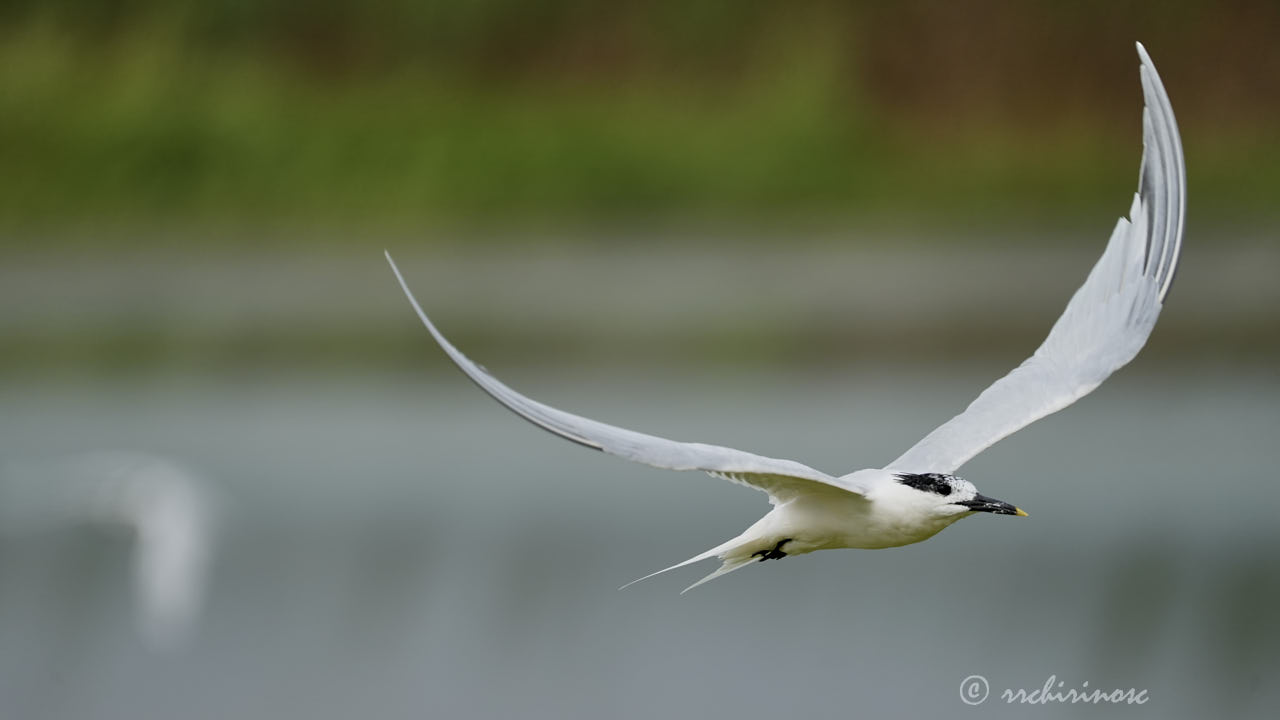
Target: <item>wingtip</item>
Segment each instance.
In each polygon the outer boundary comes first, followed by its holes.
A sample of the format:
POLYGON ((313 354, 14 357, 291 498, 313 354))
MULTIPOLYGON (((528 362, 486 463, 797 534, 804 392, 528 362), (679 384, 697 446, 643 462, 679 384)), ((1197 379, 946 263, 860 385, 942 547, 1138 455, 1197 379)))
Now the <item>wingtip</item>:
POLYGON ((405 279, 389 251, 384 249, 384 256, 402 288, 403 292, 409 297, 410 301, 415 307, 417 306, 416 299, 414 299, 405 279))
POLYGON ((1154 65, 1145 47, 1142 42, 1136 40, 1135 44, 1136 50, 1140 58, 1142 64, 1149 66, 1153 66, 1154 65))

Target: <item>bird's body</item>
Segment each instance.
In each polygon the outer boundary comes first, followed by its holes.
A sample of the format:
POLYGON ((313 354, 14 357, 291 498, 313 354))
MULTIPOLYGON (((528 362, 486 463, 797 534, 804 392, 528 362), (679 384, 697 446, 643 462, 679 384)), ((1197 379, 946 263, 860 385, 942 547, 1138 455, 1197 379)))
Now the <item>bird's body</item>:
POLYGON ((1144 151, 1138 188, 1127 219, 1119 220, 1102 256, 1034 355, 984 391, 966 410, 942 425, 884 468, 860 470, 837 478, 797 462, 765 457, 725 447, 673 441, 612 426, 552 408, 513 391, 458 351, 439 331, 422 310, 388 253, 387 258, 420 319, 447 354, 477 385, 513 412, 543 429, 584 446, 657 467, 676 470, 698 470, 767 492, 773 509, 735 538, 659 573, 716 556, 722 565, 692 587, 753 562, 836 548, 881 549, 925 541, 958 520, 978 512, 1026 515, 1014 506, 979 494, 972 484, 954 474, 969 459, 1011 433, 1078 400, 1135 357, 1150 335, 1172 282, 1180 253, 1185 205, 1185 172, 1181 146, 1168 98, 1148 55, 1139 43, 1144 98, 1144 151))
POLYGON ((634 582, 714 556, 722 559, 722 566, 687 590, 747 564, 830 549, 881 549, 912 544, 928 539, 971 512, 982 511, 1026 516, 1020 509, 978 494, 971 483, 953 475, 900 473, 883 469, 864 469, 803 490, 784 502, 775 502, 773 509, 739 536, 685 561, 638 579, 634 582), (948 502, 939 505, 944 496, 948 502))

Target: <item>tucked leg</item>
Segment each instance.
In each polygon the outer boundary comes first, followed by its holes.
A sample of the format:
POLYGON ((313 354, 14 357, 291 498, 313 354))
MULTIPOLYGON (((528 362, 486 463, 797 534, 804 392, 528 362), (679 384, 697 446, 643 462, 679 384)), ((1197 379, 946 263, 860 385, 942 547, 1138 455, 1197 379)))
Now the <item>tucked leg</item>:
POLYGON ((760 562, 771 559, 781 559, 788 555, 780 549, 787 543, 792 541, 792 538, 786 538, 778 541, 772 549, 758 551, 752 554, 752 557, 759 557, 760 562))

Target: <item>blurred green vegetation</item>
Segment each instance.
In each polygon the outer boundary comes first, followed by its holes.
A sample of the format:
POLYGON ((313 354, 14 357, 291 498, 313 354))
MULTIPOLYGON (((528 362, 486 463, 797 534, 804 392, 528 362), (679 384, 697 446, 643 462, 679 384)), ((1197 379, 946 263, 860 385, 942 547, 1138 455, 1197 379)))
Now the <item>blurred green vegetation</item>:
POLYGON ((0 9, 0 233, 10 245, 32 231, 161 225, 391 231, 429 227, 544 227, 681 223, 890 223, 908 230, 1046 220, 1095 228, 1126 210, 1138 163, 1140 96, 1132 40, 1144 39, 1159 64, 1184 127, 1195 219, 1242 224, 1273 222, 1280 179, 1280 136, 1275 129, 1277 55, 1271 46, 1280 13, 1275 3, 1050 3, 902 3, 626 2, 597 5, 567 0, 369 3, 197 0, 12 0, 0 9))

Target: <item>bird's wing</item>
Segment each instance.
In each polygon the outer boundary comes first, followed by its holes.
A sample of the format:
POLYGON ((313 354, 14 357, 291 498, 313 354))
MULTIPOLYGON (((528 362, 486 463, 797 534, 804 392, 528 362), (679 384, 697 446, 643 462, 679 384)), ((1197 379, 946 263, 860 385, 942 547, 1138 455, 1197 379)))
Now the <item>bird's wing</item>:
POLYGON ((1145 49, 1138 43, 1145 104, 1143 116, 1144 147, 1139 186, 1128 220, 1120 219, 1103 254, 1035 354, 983 392, 964 412, 941 425, 887 467, 917 472, 951 472, 994 443, 1033 422, 1075 402, 1136 356, 1151 332, 1173 280, 1180 253, 1185 207, 1185 166, 1178 131, 1167 94, 1145 49))
POLYGON ((858 483, 838 479, 795 461, 765 457, 727 447, 674 441, 613 426, 559 410, 526 397, 508 387, 457 350, 438 330, 419 305, 391 256, 388 252, 386 257, 411 304, 425 326, 451 359, 474 383, 504 406, 528 421, 554 434, 584 446, 655 467, 676 470, 697 470, 765 491, 774 504, 788 501, 803 492, 825 491, 862 493, 858 483))

